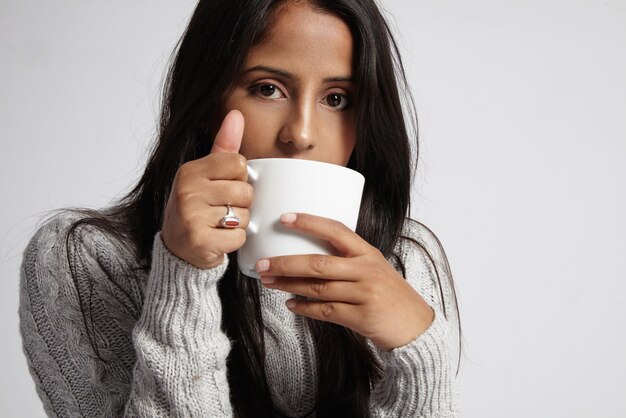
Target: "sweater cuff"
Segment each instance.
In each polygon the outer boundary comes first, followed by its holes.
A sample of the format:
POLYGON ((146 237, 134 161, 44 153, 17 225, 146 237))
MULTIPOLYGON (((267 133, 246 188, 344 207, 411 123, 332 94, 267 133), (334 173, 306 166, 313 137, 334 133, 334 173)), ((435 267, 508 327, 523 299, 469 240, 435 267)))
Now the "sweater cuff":
POLYGON ((213 269, 201 269, 177 257, 164 246, 160 231, 154 237, 151 267, 142 314, 138 325, 150 332, 154 338, 164 345, 192 350, 209 342, 212 337, 221 334, 221 304, 217 290, 218 281, 224 274, 228 266, 228 258, 225 254, 223 263, 213 269))
POLYGON ((452 386, 452 376, 450 364, 448 327, 442 312, 435 309, 435 315, 432 323, 428 329, 414 340, 406 345, 387 352, 379 350, 380 357, 385 367, 384 377, 376 389, 383 401, 391 410, 395 409, 393 405, 399 406, 404 413, 424 412, 437 413, 446 416, 455 408, 451 400, 452 386))

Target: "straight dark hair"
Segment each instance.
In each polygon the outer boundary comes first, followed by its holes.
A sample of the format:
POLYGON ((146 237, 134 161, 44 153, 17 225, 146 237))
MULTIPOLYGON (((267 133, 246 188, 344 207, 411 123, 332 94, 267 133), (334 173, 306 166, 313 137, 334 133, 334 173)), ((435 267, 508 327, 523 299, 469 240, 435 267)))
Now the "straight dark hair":
MULTIPOLYGON (((123 249, 135 255, 141 269, 150 271, 153 238, 162 226, 164 212, 176 172, 183 163, 203 157, 209 153, 223 116, 222 103, 230 92, 249 50, 262 39, 277 9, 288 0, 200 0, 178 45, 165 81, 157 140, 150 154, 143 176, 130 192, 103 210, 71 209, 86 215, 71 226, 67 236, 68 253, 80 225, 93 225, 111 234, 123 249)), ((357 141, 347 166, 362 173, 366 179, 356 232, 388 258, 401 259, 393 251, 399 239, 409 210, 411 182, 417 163, 417 120, 398 49, 391 32, 374 0, 309 0, 309 4, 317 11, 336 15, 349 26, 354 40, 353 76, 356 88, 354 103, 357 120, 357 141), (412 150, 407 121, 411 127, 415 146, 412 150)), ((236 417, 283 416, 273 405, 265 371, 265 349, 258 281, 242 275, 237 269, 236 253, 232 253, 227 271, 218 286, 223 312, 222 327, 233 343, 227 362, 231 399, 236 417)), ((317 416, 368 417, 370 391, 383 372, 365 338, 344 327, 329 323, 307 319, 313 334, 319 361, 317 401, 314 410, 317 416)), ((89 296, 82 297, 77 286, 86 327, 94 350, 99 355, 90 316, 89 296)), ((457 312, 458 308, 454 288, 445 255, 443 264, 457 312)), ((428 252, 426 246, 416 240, 410 240, 428 252)), ((438 271, 439 288, 444 289, 438 271)), ((431 257, 435 266, 442 266, 431 257)))

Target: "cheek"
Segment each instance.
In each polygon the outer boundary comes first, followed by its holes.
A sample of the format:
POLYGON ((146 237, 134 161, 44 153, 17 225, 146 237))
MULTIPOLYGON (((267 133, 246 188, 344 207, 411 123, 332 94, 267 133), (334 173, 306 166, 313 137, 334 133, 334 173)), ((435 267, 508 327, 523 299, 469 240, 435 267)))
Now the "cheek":
POLYGON ((356 141, 356 129, 354 120, 352 117, 348 117, 335 124, 333 129, 327 133, 330 140, 325 148, 326 148, 328 160, 337 164, 346 165, 354 149, 356 141))
POLYGON ((354 150, 356 142, 356 136, 354 132, 352 132, 350 138, 349 142, 345 142, 344 145, 344 158, 342 164, 342 165, 346 166, 354 150))
POLYGON ((243 113, 245 125, 240 153, 248 159, 259 158, 268 155, 275 146, 280 118, 273 112, 264 111, 254 106, 240 106, 239 110, 243 113))
POLYGON ((278 115, 266 107, 261 106, 257 103, 249 98, 249 94, 245 88, 239 86, 233 93, 229 99, 225 101, 225 114, 231 110, 239 110, 243 115, 245 124, 243 137, 239 152, 247 159, 259 158, 268 155, 275 141, 277 128, 276 127, 279 121, 278 115))

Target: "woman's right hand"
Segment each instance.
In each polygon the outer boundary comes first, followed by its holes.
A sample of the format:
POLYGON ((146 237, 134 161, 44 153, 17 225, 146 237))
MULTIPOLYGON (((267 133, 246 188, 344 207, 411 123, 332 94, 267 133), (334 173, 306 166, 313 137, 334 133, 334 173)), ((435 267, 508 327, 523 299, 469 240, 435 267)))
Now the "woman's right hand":
POLYGON ((249 209, 253 200, 253 188, 247 181, 247 159, 238 153, 242 139, 244 127, 243 115, 239 111, 233 110, 227 114, 217 134, 210 154, 202 158, 184 163, 177 171, 165 210, 164 220, 161 233, 163 241, 168 250, 178 257, 201 269, 214 268, 223 262, 224 254, 237 250, 243 245, 246 239, 245 229, 249 222, 249 209), (219 222, 227 214, 226 204, 233 207, 236 215, 240 220, 240 226, 229 230, 219 226, 219 222))

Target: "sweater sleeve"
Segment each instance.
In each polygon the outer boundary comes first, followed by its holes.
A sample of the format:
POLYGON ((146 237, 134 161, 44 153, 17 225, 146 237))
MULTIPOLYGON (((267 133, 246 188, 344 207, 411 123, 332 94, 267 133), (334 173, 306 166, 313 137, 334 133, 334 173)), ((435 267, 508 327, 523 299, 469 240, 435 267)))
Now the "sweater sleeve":
POLYGON ((127 415, 144 417, 167 416, 202 416, 221 417, 232 416, 226 369, 226 359, 230 350, 230 343, 227 337, 221 330, 222 311, 217 288, 218 281, 224 273, 228 262, 227 257, 220 267, 210 270, 202 270, 176 257, 165 248, 159 232, 155 238, 151 273, 142 314, 133 332, 133 339, 137 355, 132 392, 127 407, 127 415))
POLYGON ((458 346, 458 325, 456 303, 454 299, 454 292, 444 253, 434 235, 424 227, 416 223, 407 225, 406 235, 409 239, 404 241, 400 248, 401 259, 405 269, 405 278, 434 310, 434 320, 428 329, 414 340, 406 345, 387 352, 374 348, 384 368, 383 377, 373 389, 370 398, 372 417, 458 417, 458 397, 454 385, 454 378, 456 370, 456 353, 458 346))
POLYGON ((53 417, 112 416, 145 417, 213 416, 217 417, 232 416, 226 372, 226 360, 231 344, 221 329, 221 305, 217 291, 217 284, 226 269, 229 260, 212 270, 201 270, 176 257, 165 248, 159 232, 154 238, 152 264, 145 286, 137 286, 137 278, 123 260, 128 258, 110 238, 92 228, 80 228, 76 246, 66 250, 66 232, 73 218, 60 216, 50 221, 37 231, 25 250, 21 271, 19 316, 24 353, 39 396, 48 415, 53 417))

